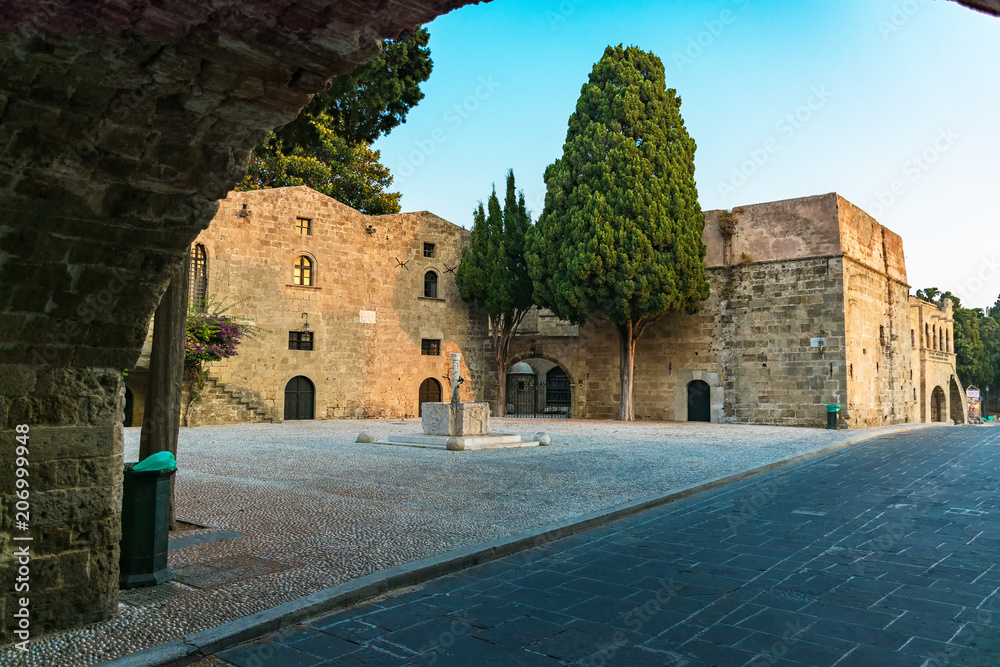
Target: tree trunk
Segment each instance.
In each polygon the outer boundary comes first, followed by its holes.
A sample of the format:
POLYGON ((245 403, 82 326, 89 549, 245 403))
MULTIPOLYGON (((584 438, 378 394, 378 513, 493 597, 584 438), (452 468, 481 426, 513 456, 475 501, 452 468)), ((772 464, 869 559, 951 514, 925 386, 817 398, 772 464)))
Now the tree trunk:
POLYGON ((635 342, 638 336, 637 329, 631 321, 623 325, 615 325, 619 336, 620 352, 620 406, 619 421, 634 421, 633 404, 633 379, 635 342))
MULTIPOLYGON (((146 407, 140 434, 140 461, 159 451, 169 451, 176 457, 179 432, 184 365, 188 292, 188 264, 186 260, 170 283, 155 312, 146 407)), ((175 529, 176 525, 174 513, 174 484, 172 479, 171 488, 170 529, 175 529)))
POLYGON ((501 360, 498 354, 498 380, 499 384, 498 401, 498 417, 506 417, 506 382, 507 372, 505 359, 501 360))

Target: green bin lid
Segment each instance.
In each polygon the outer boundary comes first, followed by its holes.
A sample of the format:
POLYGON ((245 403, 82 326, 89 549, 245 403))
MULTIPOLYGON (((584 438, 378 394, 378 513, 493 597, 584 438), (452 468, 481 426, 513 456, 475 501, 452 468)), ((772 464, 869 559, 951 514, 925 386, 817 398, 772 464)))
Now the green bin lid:
POLYGON ((840 405, 826 405, 826 408, 827 412, 832 413, 838 412, 842 409, 840 405))
POLYGON ((147 457, 133 467, 132 470, 136 472, 169 470, 176 468, 176 461, 174 455, 168 451, 161 451, 147 457))

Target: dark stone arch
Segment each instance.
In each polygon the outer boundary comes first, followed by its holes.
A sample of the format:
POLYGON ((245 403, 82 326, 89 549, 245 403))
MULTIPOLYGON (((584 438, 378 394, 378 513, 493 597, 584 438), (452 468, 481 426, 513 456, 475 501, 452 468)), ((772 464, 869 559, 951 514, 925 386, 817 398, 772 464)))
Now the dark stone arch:
MULTIPOLYGON (((123 369, 134 367, 147 335, 149 321, 170 280, 178 273, 198 233, 208 225, 221 199, 242 178, 250 152, 272 128, 288 123, 333 76, 348 72, 377 55, 381 40, 468 3, 464 0, 389 0, 374 6, 318 0, 255 0, 221 5, 140 1, 76 3, 11 0, 3 8, 5 34, 0 40, 0 153, 0 208, 8 225, 0 232, 0 376, 5 378, 0 394, 7 425, 30 424, 35 460, 46 460, 68 450, 95 472, 84 487, 53 479, 32 487, 34 502, 74 506, 72 527, 62 520, 32 523, 33 565, 57 573, 62 554, 70 550, 90 564, 83 578, 50 577, 31 582, 32 635, 110 618, 118 609, 118 542, 122 472, 123 369), (61 537, 69 531, 81 537, 69 548, 61 537), (85 402, 89 409, 69 412, 63 406, 85 402)), ((2 621, 2 638, 10 639, 12 611, 2 621)), ((0 568, 10 567, 12 551, 0 553, 0 568)))

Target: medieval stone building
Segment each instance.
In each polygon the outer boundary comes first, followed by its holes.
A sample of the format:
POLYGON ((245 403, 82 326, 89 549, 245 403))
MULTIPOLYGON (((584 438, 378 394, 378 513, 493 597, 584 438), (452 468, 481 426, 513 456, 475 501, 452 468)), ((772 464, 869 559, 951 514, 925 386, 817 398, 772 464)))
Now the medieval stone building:
MULTIPOLYGON (((652 325, 637 345, 634 393, 636 415, 639 419, 824 426, 828 404, 841 406, 840 425, 847 428, 964 418, 964 394, 955 374, 951 310, 909 298, 901 238, 836 194, 707 212, 704 237, 711 296, 695 315, 671 314, 652 325)), ((246 421, 418 416, 421 402, 440 400, 448 371, 448 352, 463 353, 463 396, 470 400, 495 400, 495 371, 484 314, 461 301, 453 276, 470 233, 428 212, 369 217, 306 187, 229 193, 212 224, 192 245, 192 301, 209 294, 266 331, 242 344, 238 357, 209 365, 208 385, 185 397, 185 423, 190 425, 246 421)), ((613 326, 594 320, 577 327, 538 310, 529 314, 512 349, 507 412, 519 416, 611 418, 618 413, 618 341, 613 326)), ((126 379, 133 407, 132 420, 138 425, 145 379, 141 368, 126 379)))

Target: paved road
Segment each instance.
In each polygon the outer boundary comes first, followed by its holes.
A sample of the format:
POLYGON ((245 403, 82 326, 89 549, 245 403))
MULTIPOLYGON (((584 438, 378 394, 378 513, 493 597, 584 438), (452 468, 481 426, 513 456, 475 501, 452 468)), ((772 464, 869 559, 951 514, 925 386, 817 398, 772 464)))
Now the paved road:
POLYGON ((227 650, 216 657, 243 667, 336 665, 340 667, 415 665, 444 667, 573 665, 775 667, 1000 665, 1000 427, 941 427, 869 441, 799 465, 699 495, 605 527, 435 581, 415 590, 343 613, 324 617, 264 641, 227 650))

